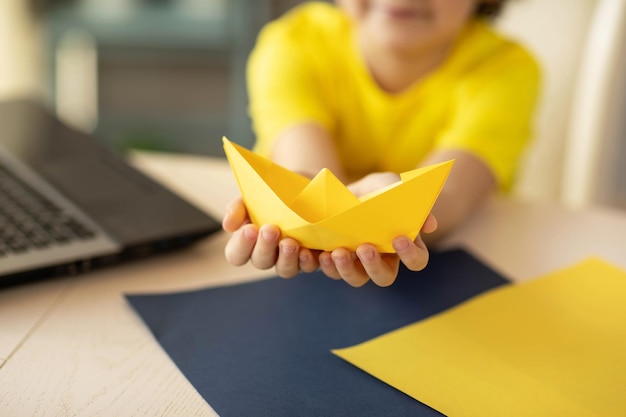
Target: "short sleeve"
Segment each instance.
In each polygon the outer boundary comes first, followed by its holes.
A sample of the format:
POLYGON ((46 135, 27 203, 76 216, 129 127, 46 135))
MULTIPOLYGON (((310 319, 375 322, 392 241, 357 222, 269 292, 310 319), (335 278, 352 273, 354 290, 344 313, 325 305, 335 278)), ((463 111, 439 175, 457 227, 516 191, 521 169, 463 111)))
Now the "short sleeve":
POLYGON ((459 149, 467 151, 477 156, 489 166, 496 178, 501 189, 508 189, 512 183, 519 161, 532 134, 535 108, 539 93, 540 73, 537 63, 522 47, 511 44, 501 46, 504 50, 471 73, 458 85, 452 107, 451 121, 437 141, 434 148, 443 149, 459 149))
POLYGON ((332 114, 324 97, 325 86, 323 75, 320 71, 320 55, 315 53, 315 45, 311 44, 315 34, 307 33, 306 22, 295 22, 286 17, 287 21, 278 21, 271 23, 263 29, 248 62, 247 75, 250 104, 249 110, 256 136, 255 151, 263 155, 269 155, 274 141, 278 134, 287 128, 296 124, 308 122, 314 122, 332 130, 332 114))

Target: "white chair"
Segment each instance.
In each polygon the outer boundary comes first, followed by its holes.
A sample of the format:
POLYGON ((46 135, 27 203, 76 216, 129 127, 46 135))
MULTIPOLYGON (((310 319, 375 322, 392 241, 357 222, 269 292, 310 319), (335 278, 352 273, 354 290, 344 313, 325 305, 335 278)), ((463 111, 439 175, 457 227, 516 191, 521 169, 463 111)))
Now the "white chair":
POLYGON ((621 168, 626 160, 626 149, 624 145, 626 137, 626 39, 626 0, 605 0, 598 3, 589 30, 580 65, 580 71, 574 95, 569 126, 569 139, 565 154, 561 195, 564 203, 574 206, 583 206, 589 204, 607 204, 620 205, 626 209, 626 171, 621 168))
POLYGON ((36 20, 30 13, 30 2, 17 0, 1 0, 0 5, 0 99, 4 100, 25 95, 38 97, 44 94, 43 84, 42 53, 40 38, 41 32, 36 20))
POLYGON ((619 204, 620 196, 619 173, 616 169, 620 151, 626 160, 626 146, 618 150, 619 140, 626 132, 626 124, 621 119, 626 92, 626 0, 512 0, 496 25, 503 31, 527 46, 536 56, 543 68, 544 80, 543 92, 537 115, 535 141, 522 168, 515 192, 517 196, 524 199, 557 201, 570 206, 582 206, 592 204, 619 204))

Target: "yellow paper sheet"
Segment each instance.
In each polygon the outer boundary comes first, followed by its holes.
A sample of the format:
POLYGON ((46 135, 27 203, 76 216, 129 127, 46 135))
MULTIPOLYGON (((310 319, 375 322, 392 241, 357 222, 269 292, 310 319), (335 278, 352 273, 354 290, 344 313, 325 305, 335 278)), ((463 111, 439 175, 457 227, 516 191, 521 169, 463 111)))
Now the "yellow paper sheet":
POLYGON ((350 348, 334 350, 334 353, 374 376, 450 417, 626 417, 626 272, 598 259, 590 259, 531 282, 495 289, 445 312, 350 348))
POLYGON ((415 239, 440 192, 452 167, 453 160, 400 174, 402 180, 391 186, 359 198, 355 197, 329 170, 324 169, 312 180, 283 168, 224 138, 224 149, 237 181, 252 222, 256 224, 276 224, 284 235, 296 239, 301 245, 312 249, 331 250, 342 247, 354 250, 363 243, 372 243, 380 252, 393 252, 392 241, 396 236, 405 235, 415 239))

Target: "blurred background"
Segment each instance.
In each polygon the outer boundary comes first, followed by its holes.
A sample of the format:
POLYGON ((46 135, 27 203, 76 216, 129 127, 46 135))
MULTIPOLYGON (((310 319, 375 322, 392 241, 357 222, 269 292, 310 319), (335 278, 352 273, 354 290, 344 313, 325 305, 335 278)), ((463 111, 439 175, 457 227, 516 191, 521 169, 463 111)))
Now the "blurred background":
MULTIPOLYGON (((302 1, 296 0, 0 0, 0 99, 28 94, 43 99, 68 123, 79 129, 94 133, 98 141, 121 151, 138 149, 222 156, 221 137, 225 135, 244 146, 251 146, 254 140, 248 116, 245 83, 246 60, 261 26, 302 1)), ((514 193, 522 199, 557 202, 576 207, 592 204, 626 208, 626 0, 513 0, 496 23, 499 29, 528 47, 540 61, 544 76, 544 86, 537 117, 536 137, 526 157, 514 193)))
POLYGON ((242 144, 252 145, 253 139, 246 110, 245 62, 261 26, 296 4, 298 0, 2 0, 0 7, 0 95, 5 96, 27 93, 42 96, 69 123, 82 130, 93 131, 96 137, 107 145, 122 150, 133 148, 223 156, 221 137, 225 135, 242 144))

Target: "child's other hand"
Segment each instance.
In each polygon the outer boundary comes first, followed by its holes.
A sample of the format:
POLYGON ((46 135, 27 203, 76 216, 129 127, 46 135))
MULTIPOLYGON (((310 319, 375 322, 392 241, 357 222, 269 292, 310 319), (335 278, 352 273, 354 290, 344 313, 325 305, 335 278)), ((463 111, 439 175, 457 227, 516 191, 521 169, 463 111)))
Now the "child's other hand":
MULTIPOLYGON (((334 279, 342 279, 354 287, 359 287, 367 283, 370 279, 379 286, 388 286, 395 282, 398 273, 400 260, 409 270, 418 271, 424 269, 429 259, 429 251, 419 235, 414 241, 405 236, 401 236, 394 239, 393 244, 396 253, 379 253, 372 244, 364 244, 358 247, 354 253, 344 248, 335 249, 331 252, 324 252, 319 255, 319 261, 322 271, 328 276, 334 279)), ((422 228, 422 232, 431 234, 437 227, 435 216, 429 215, 422 228)))
POLYGON ((284 278, 288 278, 297 275, 299 271, 308 272, 314 271, 319 267, 317 254, 306 248, 301 248, 296 240, 289 238, 281 238, 281 231, 276 225, 262 225, 260 228, 251 223, 245 205, 241 199, 237 199, 230 204, 222 223, 224 230, 233 234, 225 246, 225 257, 231 265, 240 266, 250 261, 255 268, 264 269, 275 268, 278 275, 284 278))
POLYGON ((377 172, 369 174, 362 178, 348 185, 348 188, 355 196, 360 197, 369 193, 388 186, 397 182, 400 181, 400 177, 397 173, 389 172, 377 172))

